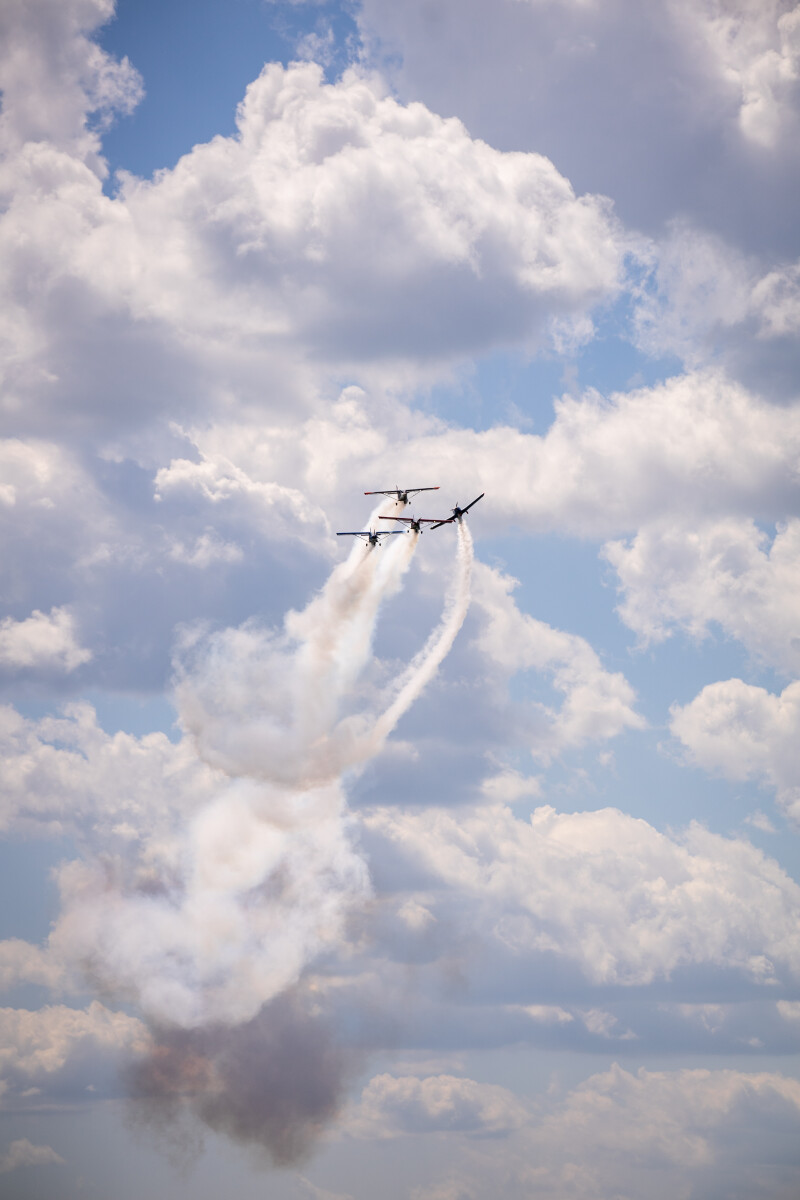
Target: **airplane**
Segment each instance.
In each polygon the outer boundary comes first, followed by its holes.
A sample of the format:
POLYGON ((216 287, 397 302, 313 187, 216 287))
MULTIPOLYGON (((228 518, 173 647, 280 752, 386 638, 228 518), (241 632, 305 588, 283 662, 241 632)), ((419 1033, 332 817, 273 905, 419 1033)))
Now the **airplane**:
POLYGON ((431 529, 435 529, 444 524, 456 521, 460 522, 464 514, 486 494, 482 493, 466 506, 462 508, 457 504, 452 511, 452 516, 444 519, 431 526, 431 529))
POLYGON ((380 538, 394 534, 403 534, 407 531, 401 530, 394 530, 390 531, 342 531, 337 533, 337 536, 356 536, 366 538, 371 547, 378 547, 380 543, 380 538))
POLYGON ((421 524, 425 523, 434 524, 438 523, 438 519, 422 518, 413 518, 390 516, 380 515, 378 519, 383 519, 389 521, 396 521, 409 524, 410 530, 418 534, 422 532, 421 528, 421 524))
POLYGON ((438 485, 435 487, 428 487, 412 489, 398 489, 382 490, 365 492, 364 495, 378 495, 395 496, 398 503, 407 504, 410 496, 424 491, 433 490, 440 490, 438 485))

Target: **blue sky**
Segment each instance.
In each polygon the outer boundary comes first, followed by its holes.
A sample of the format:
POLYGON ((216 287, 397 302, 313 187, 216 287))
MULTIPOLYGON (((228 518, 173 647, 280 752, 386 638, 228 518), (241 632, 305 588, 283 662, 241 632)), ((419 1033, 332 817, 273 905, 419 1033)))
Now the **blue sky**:
POLYGON ((235 0, 225 7, 211 0, 194 3, 182 0, 153 3, 133 1, 117 5, 114 17, 98 32, 98 44, 117 58, 129 57, 145 80, 145 96, 132 114, 112 126, 102 141, 111 170, 121 168, 147 177, 159 168, 170 167, 194 145, 218 135, 229 136, 235 129, 235 111, 245 88, 267 61, 290 62, 295 56, 298 39, 315 31, 322 21, 336 32, 342 66, 347 58, 346 39, 356 35, 356 28, 344 6, 321 5, 265 4, 258 0, 235 0))
POLYGON ((218 1196, 221 1187, 278 1200, 610 1200, 617 1197, 794 1200, 800 1125, 800 686, 797 347, 800 311, 798 9, 788 0, 572 2, 365 0, 352 4, 26 0, 0 13, 0 290, 0 513, 4 565, 0 622, 0 1173, 11 1197, 218 1196), (335 535, 406 514, 438 518, 485 492, 464 523, 388 539, 376 551, 335 535), (403 506, 367 490, 437 485, 403 506))

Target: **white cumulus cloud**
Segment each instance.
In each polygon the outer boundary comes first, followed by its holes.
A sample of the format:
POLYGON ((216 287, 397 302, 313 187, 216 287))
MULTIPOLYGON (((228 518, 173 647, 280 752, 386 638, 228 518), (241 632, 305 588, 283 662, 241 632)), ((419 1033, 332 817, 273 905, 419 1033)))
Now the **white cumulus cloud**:
POLYGON ((723 838, 693 824, 679 837, 663 834, 644 821, 612 809, 569 814, 541 805, 528 820, 515 817, 507 807, 493 805, 474 810, 378 811, 366 818, 368 828, 391 846, 405 864, 425 868, 426 906, 436 918, 478 933, 485 944, 513 960, 549 953, 575 964, 592 983, 635 985, 669 977, 679 968, 699 964, 737 971, 755 982, 768 984, 779 975, 800 975, 800 887, 775 863, 746 841, 723 838))
POLYGON ((348 1124, 348 1131, 353 1136, 365 1138, 384 1138, 405 1134, 454 1132, 475 1135, 497 1135, 521 1127, 528 1118, 527 1109, 507 1088, 446 1074, 424 1077, 383 1074, 372 1078, 362 1093, 360 1103, 348 1124))
POLYGON ((36 610, 26 619, 15 621, 11 617, 0 620, 0 668, 15 670, 49 670, 59 672, 71 672, 92 658, 92 652, 79 644, 76 635, 74 616, 67 607, 54 607, 48 614, 36 610))
MULTIPOLYGON (((556 690, 564 694, 562 707, 554 712, 543 705, 535 706, 530 734, 532 753, 545 761, 561 751, 587 742, 612 738, 627 729, 643 729, 645 720, 634 710, 635 693, 623 675, 606 671, 597 655, 585 639, 553 628, 518 609, 511 594, 517 581, 481 564, 476 574, 476 600, 484 614, 484 624, 475 642, 488 661, 489 671, 499 670, 506 679, 521 671, 537 671, 550 677, 556 690)), ((525 718, 517 718, 523 727, 525 718)))
POLYGON ((800 821, 800 683, 792 682, 779 696, 736 678, 707 685, 688 705, 672 707, 670 730, 685 746, 691 761, 703 768, 735 780, 753 778, 775 789, 780 804, 795 821, 800 821))
POLYGON ((603 553, 618 573, 623 599, 618 611, 627 625, 637 633, 644 644, 662 641, 676 628, 682 628, 695 637, 707 636, 714 625, 741 642, 752 655, 781 671, 794 673, 800 670, 800 618, 796 598, 800 584, 800 521, 794 517, 779 525, 772 538, 752 520, 732 517, 710 522, 663 521, 646 525, 628 542, 616 541, 606 545, 603 553))
POLYGON ((0 1008, 0 1080, 5 1086, 4 1096, 6 1103, 29 1094, 38 1099, 60 1093, 86 1098, 87 1088, 106 1089, 117 1068, 145 1053, 150 1045, 149 1035, 142 1021, 121 1012, 115 1012, 94 1000, 85 1010, 59 1005, 47 1006, 37 1011, 9 1008, 0 1008))
POLYGON ((48 1164, 61 1164, 65 1161, 51 1146, 31 1143, 27 1138, 13 1140, 6 1151, 0 1155, 0 1174, 11 1172, 19 1168, 48 1164))

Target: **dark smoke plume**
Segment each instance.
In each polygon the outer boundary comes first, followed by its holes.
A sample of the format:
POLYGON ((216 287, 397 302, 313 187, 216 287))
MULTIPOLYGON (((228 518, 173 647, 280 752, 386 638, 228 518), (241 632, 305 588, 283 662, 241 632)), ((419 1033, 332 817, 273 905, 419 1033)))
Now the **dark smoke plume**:
POLYGON ((278 997, 247 1024, 188 1030, 175 1028, 154 1030, 154 1046, 147 1058, 136 1066, 130 1082, 137 1115, 163 1132, 171 1126, 176 1128, 187 1109, 211 1129, 267 1151, 274 1165, 283 1166, 296 1162, 309 1152, 316 1138, 337 1113, 346 1088, 361 1063, 351 1049, 339 1045, 327 1020, 313 1011, 305 996, 295 992, 278 997))

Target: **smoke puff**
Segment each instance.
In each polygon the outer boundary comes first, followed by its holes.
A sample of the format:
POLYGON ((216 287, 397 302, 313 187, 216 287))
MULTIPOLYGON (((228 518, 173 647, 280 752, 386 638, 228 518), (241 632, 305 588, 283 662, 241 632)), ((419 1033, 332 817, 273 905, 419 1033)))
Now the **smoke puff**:
POLYGON ((193 1030, 165 1029, 155 1032, 155 1047, 146 1060, 138 1064, 130 1081, 137 1109, 144 1119, 163 1128, 176 1123, 185 1106, 213 1130, 266 1150, 275 1164, 282 1167, 304 1157, 326 1123, 336 1115, 344 1090, 361 1063, 352 1052, 338 1045, 325 1018, 312 1012, 305 996, 290 992, 276 999, 251 1021, 235 1028, 218 1027, 193 1030))
POLYGON ((295 983, 310 958, 341 940, 348 911, 371 894, 367 866, 351 842, 344 795, 338 783, 299 794, 237 779, 220 788, 219 794, 167 843, 146 842, 122 855, 69 864, 61 870, 62 913, 51 940, 63 958, 80 962, 103 994, 123 997, 160 1025, 171 1023, 191 1029, 213 1021, 234 1024, 252 1019, 265 1002, 295 983))

